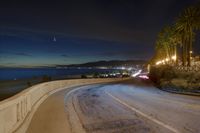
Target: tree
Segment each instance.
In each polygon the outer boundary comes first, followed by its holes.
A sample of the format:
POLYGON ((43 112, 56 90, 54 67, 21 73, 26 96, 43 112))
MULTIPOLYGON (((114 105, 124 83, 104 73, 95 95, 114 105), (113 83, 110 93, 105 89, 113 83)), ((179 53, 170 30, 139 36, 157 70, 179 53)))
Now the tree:
POLYGON ((167 36, 166 32, 167 33, 166 31, 168 30, 168 27, 165 27, 158 35, 158 37, 156 43, 156 50, 157 56, 160 56, 160 59, 169 58, 170 53, 169 48, 169 44, 167 40, 167 36))
POLYGON ((172 35, 170 37, 170 43, 172 44, 173 48, 173 55, 176 56, 176 62, 175 62, 177 66, 178 60, 178 55, 179 57, 178 53, 177 48, 178 50, 178 46, 182 46, 182 42, 181 35, 176 33, 175 30, 175 28, 173 28, 172 35))
POLYGON ((193 50, 192 47, 195 36, 195 30, 198 30, 200 27, 200 21, 199 23, 200 17, 200 11, 199 6, 193 7, 195 6, 191 6, 184 10, 184 11, 177 20, 175 25, 176 27, 176 32, 181 35, 182 43, 182 47, 183 63, 184 67, 186 64, 186 59, 189 67, 190 65, 191 67, 191 55, 193 50))
POLYGON ((174 27, 168 26, 167 26, 159 33, 158 38, 156 42, 156 57, 160 58, 161 59, 168 59, 169 61, 173 59, 171 58, 174 56, 176 56, 176 49, 178 48, 176 48, 178 44, 180 44, 178 35, 174 33, 174 27))

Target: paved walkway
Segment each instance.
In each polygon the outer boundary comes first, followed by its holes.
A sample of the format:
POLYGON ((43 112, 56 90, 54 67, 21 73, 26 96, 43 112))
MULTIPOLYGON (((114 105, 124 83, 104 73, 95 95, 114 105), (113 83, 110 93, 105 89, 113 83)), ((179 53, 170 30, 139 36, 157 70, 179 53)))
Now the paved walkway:
POLYGON ((51 96, 48 98, 43 102, 35 113, 33 117, 29 127, 27 131, 27 133, 71 133, 70 125, 68 121, 68 117, 66 113, 63 104, 64 106, 64 95, 70 90, 68 89, 56 93, 51 96))

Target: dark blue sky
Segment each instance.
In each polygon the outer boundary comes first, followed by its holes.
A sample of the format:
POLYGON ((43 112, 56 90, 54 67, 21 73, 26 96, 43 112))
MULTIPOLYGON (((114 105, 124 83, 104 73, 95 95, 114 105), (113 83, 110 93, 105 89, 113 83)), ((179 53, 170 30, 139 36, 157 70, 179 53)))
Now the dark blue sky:
POLYGON ((199 0, 92 0, 88 1, 86 0, 61 1, 57 0, 52 2, 48 1, 33 2, 29 1, 12 1, 0 2, 0 66, 39 66, 61 64, 66 64, 81 63, 90 61, 122 59, 149 59, 153 55, 154 49, 154 44, 157 34, 162 28, 164 26, 173 23, 180 12, 186 7, 197 2, 199 0), (54 36, 56 37, 56 41, 54 41, 54 36))

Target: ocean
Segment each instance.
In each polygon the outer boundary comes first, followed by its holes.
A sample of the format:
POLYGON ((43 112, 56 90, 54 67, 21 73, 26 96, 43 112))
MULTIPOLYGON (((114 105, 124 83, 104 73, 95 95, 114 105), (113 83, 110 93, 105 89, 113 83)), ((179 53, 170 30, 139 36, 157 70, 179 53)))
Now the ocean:
POLYGON ((74 68, 69 68, 65 69, 63 68, 59 69, 53 68, 0 68, 0 80, 14 80, 30 78, 36 77, 40 77, 45 75, 53 77, 57 77, 70 76, 77 75, 88 74, 92 74, 97 72, 98 73, 104 73, 113 71, 113 69, 97 69, 91 68, 93 69, 85 68, 80 68, 82 69, 74 68))

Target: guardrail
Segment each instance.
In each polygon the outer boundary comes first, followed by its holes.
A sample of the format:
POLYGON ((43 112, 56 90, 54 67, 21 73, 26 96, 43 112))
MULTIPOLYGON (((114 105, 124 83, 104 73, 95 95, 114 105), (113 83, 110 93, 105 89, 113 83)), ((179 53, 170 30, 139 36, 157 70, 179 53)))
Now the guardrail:
POLYGON ((200 66, 194 66, 188 67, 178 66, 174 68, 177 69, 175 70, 186 72, 199 72, 200 70, 200 66))
POLYGON ((31 87, 27 89, 12 97, 0 102, 0 133, 10 133, 14 132, 25 133, 35 112, 39 106, 47 97, 56 92, 65 89, 78 86, 83 85, 98 83, 104 83, 122 80, 123 79, 110 79, 106 78, 108 79, 81 79, 67 80, 53 81, 39 84, 31 87))

